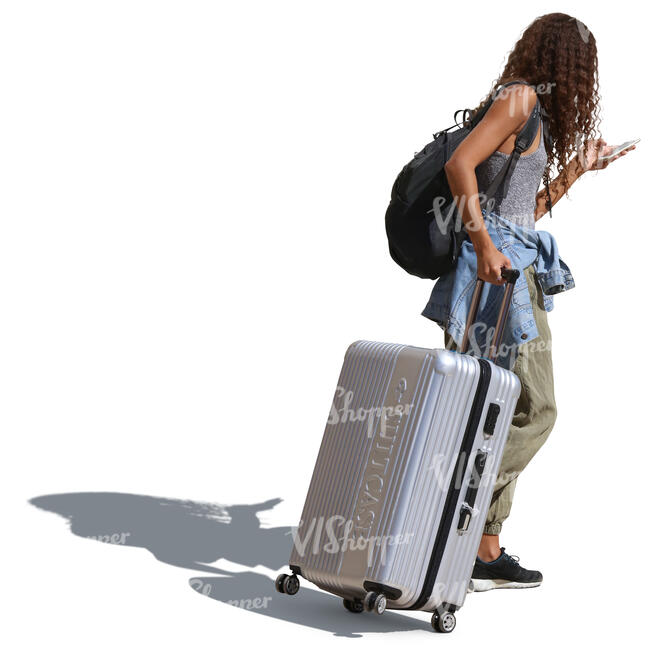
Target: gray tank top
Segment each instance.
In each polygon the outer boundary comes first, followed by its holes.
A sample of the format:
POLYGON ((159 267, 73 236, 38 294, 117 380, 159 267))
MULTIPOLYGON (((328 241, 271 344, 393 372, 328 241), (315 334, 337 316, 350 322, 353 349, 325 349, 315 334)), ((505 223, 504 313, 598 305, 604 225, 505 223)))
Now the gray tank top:
MULTIPOLYGON (((533 152, 520 157, 512 174, 507 194, 503 197, 503 187, 497 191, 493 211, 505 218, 519 225, 534 229, 535 223, 536 196, 541 182, 547 159, 543 131, 537 149, 533 152)), ((486 192, 491 182, 508 159, 509 155, 496 150, 491 156, 477 166, 476 171, 479 192, 486 192)))

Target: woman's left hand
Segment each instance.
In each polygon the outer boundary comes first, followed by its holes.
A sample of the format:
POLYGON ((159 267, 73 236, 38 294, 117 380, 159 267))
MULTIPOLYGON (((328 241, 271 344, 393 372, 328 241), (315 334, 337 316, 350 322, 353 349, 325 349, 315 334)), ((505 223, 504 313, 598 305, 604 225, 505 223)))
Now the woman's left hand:
POLYGON ((599 157, 609 155, 616 147, 609 145, 602 139, 595 139, 587 140, 580 149, 577 155, 579 164, 583 171, 598 170, 606 168, 612 162, 625 155, 637 147, 633 146, 610 159, 606 161, 599 160, 599 157))

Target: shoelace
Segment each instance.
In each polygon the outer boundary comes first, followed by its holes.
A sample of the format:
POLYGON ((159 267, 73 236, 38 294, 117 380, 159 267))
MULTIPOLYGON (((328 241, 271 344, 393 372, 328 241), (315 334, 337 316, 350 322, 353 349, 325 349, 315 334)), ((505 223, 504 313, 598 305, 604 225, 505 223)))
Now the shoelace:
POLYGON ((501 550, 504 555, 506 560, 516 565, 519 565, 520 560, 519 556, 507 554, 505 551, 505 547, 501 547, 501 550))

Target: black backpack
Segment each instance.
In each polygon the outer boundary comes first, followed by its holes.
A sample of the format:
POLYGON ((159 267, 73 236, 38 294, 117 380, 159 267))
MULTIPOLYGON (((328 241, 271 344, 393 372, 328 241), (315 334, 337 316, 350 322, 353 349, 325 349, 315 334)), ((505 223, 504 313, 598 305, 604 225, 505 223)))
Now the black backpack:
MULTIPOLYGON (((434 134, 434 140, 427 144, 402 170, 395 181, 385 219, 390 254, 394 261, 410 274, 427 279, 436 279, 454 267, 462 244, 467 235, 447 181, 444 166, 460 143, 485 115, 496 93, 485 106, 475 114, 468 109, 457 111, 454 115, 455 125, 434 134), (458 113, 462 113, 463 121, 459 124, 456 120, 458 113)), ((541 117, 541 107, 538 100, 525 126, 517 137, 514 149, 481 199, 481 206, 491 211, 497 191, 503 186, 503 197, 507 193, 511 175, 522 152, 530 148, 536 137, 541 117)), ((522 81, 512 81, 502 85, 499 89, 518 83, 527 83, 522 81)))

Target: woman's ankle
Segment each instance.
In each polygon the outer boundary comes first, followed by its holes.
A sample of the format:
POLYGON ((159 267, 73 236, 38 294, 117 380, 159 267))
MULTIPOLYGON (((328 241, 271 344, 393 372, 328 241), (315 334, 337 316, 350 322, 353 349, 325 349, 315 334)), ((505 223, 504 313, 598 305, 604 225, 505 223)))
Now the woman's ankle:
POLYGON ((478 551, 478 558, 485 562, 491 562, 497 559, 501 554, 500 544, 498 535, 491 535, 483 534, 478 551))

